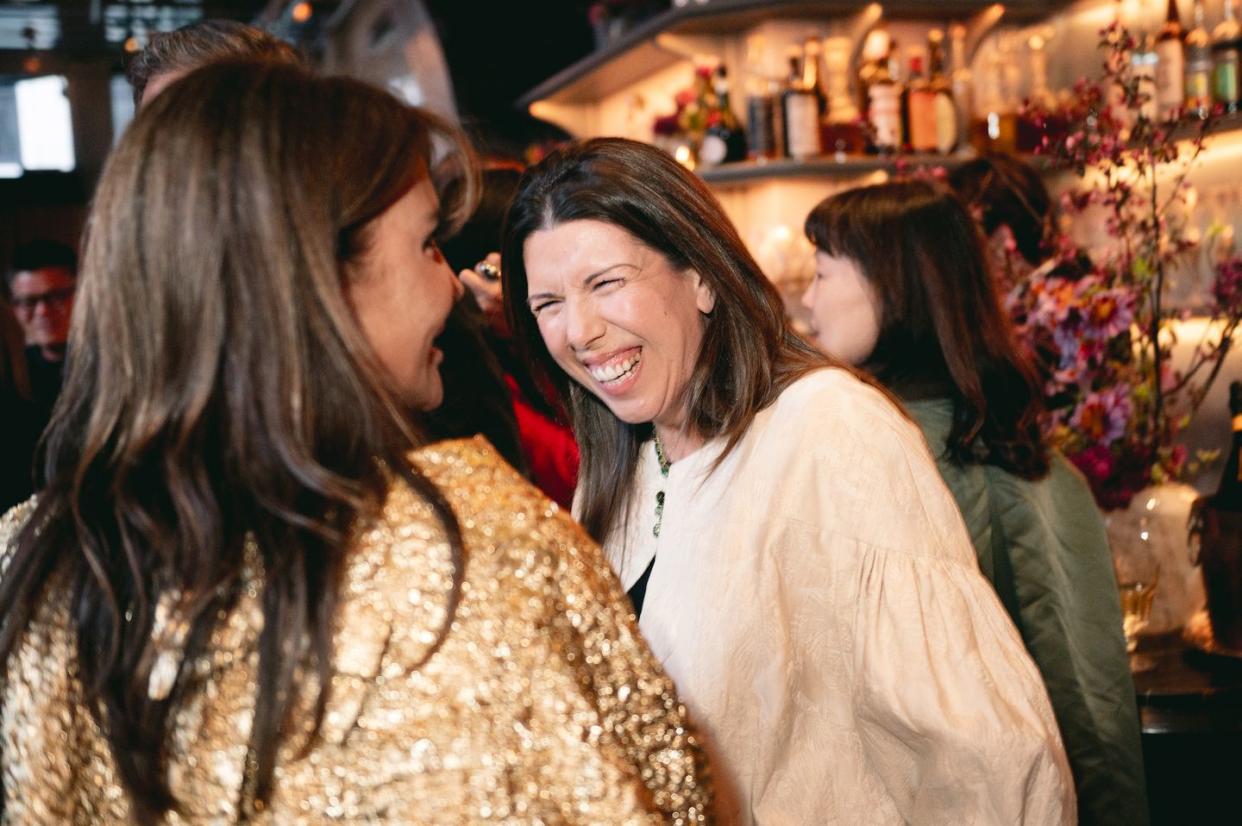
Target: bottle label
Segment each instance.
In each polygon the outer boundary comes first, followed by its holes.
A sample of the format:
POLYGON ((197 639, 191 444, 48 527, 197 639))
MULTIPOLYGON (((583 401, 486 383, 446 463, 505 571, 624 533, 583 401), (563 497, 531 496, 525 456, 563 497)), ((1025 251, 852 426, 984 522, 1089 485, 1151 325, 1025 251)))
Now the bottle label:
POLYGON ((871 123, 875 133, 875 142, 878 147, 889 148, 898 148, 902 141, 900 96, 895 85, 875 84, 869 90, 871 100, 869 114, 871 123))
POLYGON ((1192 107, 1211 107, 1211 72, 1207 67, 1188 71, 1185 78, 1186 104, 1192 107))
POLYGON ((1179 39, 1161 42, 1156 45, 1157 60, 1156 75, 1156 98, 1159 108, 1163 111, 1179 108, 1184 104, 1185 87, 1184 83, 1185 67, 1183 46, 1179 39))
POLYGON ((917 90, 910 93, 908 100, 909 132, 908 138, 912 149, 921 152, 935 151, 937 135, 936 110, 935 94, 929 90, 917 90))
POLYGON ((1239 52, 1233 48, 1218 55, 1214 73, 1214 91, 1216 101, 1222 103, 1237 103, 1239 99, 1239 52))
POLYGON ((1157 62, 1156 56, 1152 53, 1142 54, 1136 53, 1132 62, 1133 75, 1141 101, 1139 105, 1139 114, 1150 120, 1156 120, 1158 112, 1158 104, 1155 78, 1156 74, 1157 62))
POLYGON ((788 154, 794 158, 806 158, 820 154, 819 138, 818 103, 814 95, 806 94, 794 94, 786 97, 785 114, 788 154))
POLYGON ((935 103, 936 143, 936 150, 943 154, 951 152, 957 145, 960 139, 959 120, 957 110, 953 99, 947 94, 936 94, 935 103))

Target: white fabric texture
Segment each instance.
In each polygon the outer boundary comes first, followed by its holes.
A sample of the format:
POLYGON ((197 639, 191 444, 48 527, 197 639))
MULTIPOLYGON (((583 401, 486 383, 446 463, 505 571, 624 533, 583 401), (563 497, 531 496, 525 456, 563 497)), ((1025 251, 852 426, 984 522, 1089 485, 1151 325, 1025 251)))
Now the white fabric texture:
POLYGON ((1066 824, 1076 819, 1073 782, 1042 681, 991 587, 979 571, 969 537, 918 428, 881 394, 844 370, 826 369, 799 379, 759 416, 733 452, 712 472, 724 442, 716 439, 674 465, 662 480, 652 443, 644 446, 628 520, 604 545, 627 590, 655 557, 639 625, 678 688, 712 753, 724 824, 1066 824), (658 490, 666 494, 660 537, 652 536, 658 490))

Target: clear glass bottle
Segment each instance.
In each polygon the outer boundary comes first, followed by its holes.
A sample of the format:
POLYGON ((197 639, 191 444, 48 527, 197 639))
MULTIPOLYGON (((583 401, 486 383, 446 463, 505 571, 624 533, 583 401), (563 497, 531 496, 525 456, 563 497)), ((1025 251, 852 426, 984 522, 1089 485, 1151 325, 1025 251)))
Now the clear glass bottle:
POLYGON ((960 24, 954 24, 949 28, 951 67, 950 84, 958 120, 958 145, 960 150, 969 146, 968 140, 971 122, 974 114, 975 90, 973 73, 967 61, 966 48, 966 28, 960 24))

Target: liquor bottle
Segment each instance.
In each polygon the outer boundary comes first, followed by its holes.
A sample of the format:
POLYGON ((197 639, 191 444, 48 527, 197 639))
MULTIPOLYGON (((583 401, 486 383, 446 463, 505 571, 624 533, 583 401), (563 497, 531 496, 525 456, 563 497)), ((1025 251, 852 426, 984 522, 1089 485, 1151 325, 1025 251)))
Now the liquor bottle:
POLYGON ((881 154, 892 154, 899 150, 903 141, 901 115, 901 90, 894 81, 890 73, 887 60, 878 63, 874 74, 869 85, 869 101, 868 114, 873 133, 873 150, 881 154))
POLYGON ((1242 382, 1234 381, 1229 388, 1229 406, 1232 424, 1232 436, 1225 466, 1216 493, 1195 502, 1192 508, 1190 525, 1191 535, 1198 538, 1198 556, 1207 598, 1207 610, 1215 643, 1230 649, 1242 649, 1242 454, 1242 382))
POLYGON ((1048 86, 1047 55, 1046 42, 1040 34, 1034 34, 1027 41, 1029 64, 1029 111, 1019 116, 1017 120, 1015 141, 1017 150, 1021 152, 1033 152, 1041 147, 1045 134, 1051 139, 1064 127, 1064 122, 1056 113, 1056 100, 1048 86))
POLYGON ((1214 66, 1213 89, 1216 102, 1223 105, 1226 112, 1233 113, 1239 111, 1239 69, 1242 50, 1242 28, 1239 24, 1237 11, 1235 5, 1239 0, 1224 0, 1224 19, 1213 29, 1212 50, 1214 66))
POLYGON ((1157 57, 1156 76, 1156 99, 1158 114, 1162 119, 1174 116, 1183 108, 1185 98, 1185 53, 1184 36, 1176 0, 1168 0, 1166 20, 1156 40, 1155 49, 1157 57))
POLYGON ((745 40, 745 53, 746 129, 748 144, 747 157, 754 161, 762 161, 782 157, 784 141, 779 90, 779 82, 774 79, 770 66, 772 55, 766 39, 761 35, 752 35, 745 40))
POLYGON ((908 142, 913 152, 929 153, 936 151, 936 96, 924 72, 923 55, 916 53, 910 57, 910 72, 904 95, 908 142))
POLYGON ((804 86, 803 55, 801 49, 794 45, 788 53, 789 77, 781 98, 785 131, 785 150, 788 157, 796 159, 810 158, 820 153, 819 136, 819 103, 814 91, 804 86))
POLYGON ((700 163, 710 166, 721 163, 741 161, 747 157, 747 141, 738 119, 732 108, 726 67, 721 65, 716 68, 712 80, 712 86, 718 105, 708 116, 708 124, 699 152, 700 163))
POLYGON ((773 93, 770 87, 773 82, 754 78, 749 85, 750 90, 747 100, 747 121, 746 132, 748 141, 747 156, 752 160, 776 159, 783 155, 783 130, 781 126, 779 95, 773 93))
POLYGON ((1151 34, 1142 34, 1137 37, 1137 41, 1131 56, 1132 74, 1137 84, 1138 103, 1138 115, 1152 122, 1158 119, 1159 108, 1157 100, 1156 79, 1159 59, 1155 47, 1155 41, 1151 34))
POLYGON ((808 89, 815 95, 821 119, 826 115, 829 103, 822 62, 821 45, 817 38, 812 37, 806 39, 803 46, 803 87, 808 89))
POLYGON ((933 105, 935 125, 935 151, 944 154, 950 153, 957 147, 961 133, 959 132, 957 107, 952 93, 950 81, 946 71, 946 56, 943 30, 933 28, 928 34, 929 70, 930 74, 929 83, 934 99, 933 105))
POLYGON ((967 147, 971 121, 974 114, 975 95, 973 73, 967 62, 965 45, 966 29, 962 24, 954 24, 949 28, 951 64, 950 86, 956 109, 958 145, 963 149, 967 147))
POLYGON ((867 112, 870 104, 870 87, 879 73, 880 64, 886 60, 890 47, 891 35, 882 21, 878 26, 870 31, 864 39, 856 80, 857 105, 860 111, 867 112))
POLYGON ((1219 510, 1242 511, 1242 381, 1233 381, 1230 386, 1229 400, 1232 428, 1232 441, 1217 491, 1212 498, 1211 504, 1219 510))
POLYGON ((1205 16, 1202 0, 1195 0, 1193 11, 1194 26, 1186 37, 1186 65, 1185 84, 1186 94, 1185 107, 1188 114, 1200 118, 1206 118, 1212 107, 1212 91, 1211 84, 1213 65, 1210 40, 1205 25, 1205 16))
POLYGON ((823 46, 824 64, 828 101, 828 114, 822 123, 821 134, 821 145, 825 154, 832 154, 839 160, 844 160, 845 156, 860 154, 866 149, 866 136, 860 124, 859 112, 849 91, 849 59, 852 41, 846 37, 834 37, 825 39, 823 46))

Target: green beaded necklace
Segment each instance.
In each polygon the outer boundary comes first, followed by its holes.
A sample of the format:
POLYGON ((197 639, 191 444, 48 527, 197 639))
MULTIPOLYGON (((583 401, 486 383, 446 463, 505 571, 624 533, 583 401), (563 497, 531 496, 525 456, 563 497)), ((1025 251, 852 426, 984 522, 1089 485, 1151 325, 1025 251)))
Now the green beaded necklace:
MULTIPOLYGON (((658 433, 654 439, 654 446, 662 479, 667 479, 671 465, 665 454, 658 433)), ((661 490, 656 493, 656 506, 655 513, 656 519, 653 529, 653 536, 659 538, 665 499, 665 492, 661 490)))

